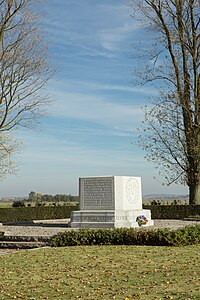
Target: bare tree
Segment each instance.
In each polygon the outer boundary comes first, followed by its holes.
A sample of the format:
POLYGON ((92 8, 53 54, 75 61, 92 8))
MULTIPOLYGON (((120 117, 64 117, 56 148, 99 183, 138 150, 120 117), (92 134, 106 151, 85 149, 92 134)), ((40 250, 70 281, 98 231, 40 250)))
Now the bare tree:
MULTIPOLYGON (((39 118, 43 113, 44 105, 48 103, 45 93, 41 90, 52 75, 47 62, 47 48, 43 37, 39 29, 39 18, 37 13, 34 9, 37 0, 0 0, 0 135, 5 141, 4 136, 20 126, 27 127, 34 127, 38 124, 39 118)), ((5 149, 9 149, 7 153, 14 153, 15 146, 9 143, 9 146, 5 145, 5 149)), ((4 165, 2 159, 0 167, 4 165)), ((1 146, 0 151, 2 151, 1 146)))
POLYGON ((146 57, 149 61, 140 73, 143 82, 150 82, 161 79, 163 91, 159 100, 157 99, 155 105, 146 115, 146 124, 145 135, 141 142, 146 149, 148 158, 158 163, 163 169, 169 184, 173 182, 179 182, 187 184, 189 188, 190 204, 200 204, 200 76, 199 72, 200 64, 200 0, 130 0, 129 3, 136 13, 132 16, 139 18, 147 30, 154 34, 155 39, 148 51, 146 57))
POLYGON ((18 141, 14 140, 9 136, 4 134, 2 135, 1 133, 0 138, 0 180, 4 180, 3 179, 7 174, 12 173, 15 171, 14 165, 15 167, 16 163, 15 165, 13 161, 13 156, 15 152, 19 150, 19 145, 18 141))

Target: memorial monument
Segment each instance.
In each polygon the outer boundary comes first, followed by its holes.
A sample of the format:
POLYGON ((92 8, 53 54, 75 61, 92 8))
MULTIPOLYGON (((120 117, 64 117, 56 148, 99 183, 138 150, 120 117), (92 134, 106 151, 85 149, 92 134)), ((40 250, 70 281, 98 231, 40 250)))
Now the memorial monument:
POLYGON ((107 176, 103 177, 88 177, 79 179, 79 191, 80 211, 72 211, 69 226, 72 228, 101 228, 138 227, 141 225, 135 220, 140 216, 144 217, 148 221, 145 226, 152 226, 153 222, 151 219, 151 211, 149 210, 142 209, 142 200, 141 179, 140 177, 120 176, 107 176))

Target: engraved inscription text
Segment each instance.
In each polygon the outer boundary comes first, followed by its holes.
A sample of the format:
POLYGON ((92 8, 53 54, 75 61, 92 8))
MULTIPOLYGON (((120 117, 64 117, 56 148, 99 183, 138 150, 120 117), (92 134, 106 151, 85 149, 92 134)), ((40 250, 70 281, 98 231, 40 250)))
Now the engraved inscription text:
POLYGON ((82 182, 83 185, 81 190, 83 202, 84 207, 95 207, 102 208, 100 207, 109 208, 113 206, 113 201, 114 197, 113 192, 113 178, 102 178, 98 177, 100 178, 84 178, 82 182))

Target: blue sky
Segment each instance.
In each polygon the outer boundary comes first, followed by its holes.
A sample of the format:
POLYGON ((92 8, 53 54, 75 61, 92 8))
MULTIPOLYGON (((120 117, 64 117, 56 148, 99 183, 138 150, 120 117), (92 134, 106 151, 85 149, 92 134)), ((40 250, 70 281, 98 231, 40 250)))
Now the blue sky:
POLYGON ((55 102, 47 108, 49 116, 42 121, 42 127, 41 131, 19 130, 16 135, 23 141, 24 147, 23 151, 18 157, 19 169, 16 175, 9 175, 1 184, 1 197, 12 196, 27 196, 30 191, 40 192, 44 194, 78 194, 78 178, 86 176, 119 175, 142 176, 143 194, 156 193, 172 193, 183 194, 187 193, 187 188, 180 186, 165 187, 153 179, 157 172, 150 163, 144 160, 145 153, 134 144, 138 135, 137 128, 140 127, 144 116, 141 107, 148 103, 150 97, 156 96, 156 88, 147 86, 140 87, 134 84, 133 70, 137 61, 132 58, 135 54, 132 44, 144 38, 147 42, 151 37, 146 33, 140 31, 139 24, 130 18, 130 12, 124 0, 50 0, 44 6, 46 17, 43 24, 49 44, 49 56, 57 72, 47 87, 48 93, 55 102))

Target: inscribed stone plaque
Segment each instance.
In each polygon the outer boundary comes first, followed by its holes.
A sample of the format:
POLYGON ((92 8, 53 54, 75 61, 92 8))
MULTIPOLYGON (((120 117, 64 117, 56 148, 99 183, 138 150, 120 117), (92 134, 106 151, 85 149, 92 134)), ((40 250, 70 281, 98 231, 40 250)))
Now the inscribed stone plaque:
POLYGON ((80 192, 79 190, 80 198, 80 209, 83 210, 110 210, 114 209, 115 206, 114 201, 114 178, 112 177, 95 177, 89 178, 91 177, 87 178, 80 178, 80 192))

